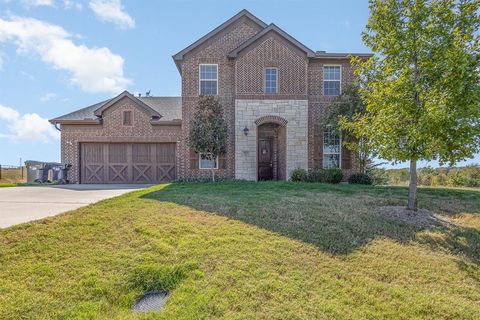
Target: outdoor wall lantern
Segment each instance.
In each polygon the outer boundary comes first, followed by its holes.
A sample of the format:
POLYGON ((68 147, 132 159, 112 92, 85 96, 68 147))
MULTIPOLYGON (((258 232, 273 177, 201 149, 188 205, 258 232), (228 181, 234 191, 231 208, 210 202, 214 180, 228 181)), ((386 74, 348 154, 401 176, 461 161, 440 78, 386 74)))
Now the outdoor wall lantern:
POLYGON ((243 130, 243 131, 246 137, 248 134, 249 130, 247 126, 246 125, 244 129, 243 130))

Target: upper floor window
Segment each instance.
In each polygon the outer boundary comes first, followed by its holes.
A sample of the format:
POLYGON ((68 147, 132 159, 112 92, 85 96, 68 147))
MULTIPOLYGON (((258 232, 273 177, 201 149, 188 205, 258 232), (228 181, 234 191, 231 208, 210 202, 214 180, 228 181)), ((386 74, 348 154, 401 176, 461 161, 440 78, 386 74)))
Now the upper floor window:
POLYGON ((123 111, 123 125, 126 126, 131 126, 132 124, 132 111, 123 111))
POLYGON ((218 64, 200 64, 199 69, 199 95, 217 95, 218 81, 218 64))
POLYGON ((341 87, 340 83, 341 83, 341 66, 323 66, 323 91, 325 96, 336 96, 340 95, 341 87))
POLYGON ((341 139, 340 135, 337 131, 330 128, 326 128, 323 133, 323 168, 327 169, 328 168, 340 168, 341 154, 341 139))
POLYGON ((277 93, 278 91, 278 69, 276 68, 265 68, 265 93, 277 93))

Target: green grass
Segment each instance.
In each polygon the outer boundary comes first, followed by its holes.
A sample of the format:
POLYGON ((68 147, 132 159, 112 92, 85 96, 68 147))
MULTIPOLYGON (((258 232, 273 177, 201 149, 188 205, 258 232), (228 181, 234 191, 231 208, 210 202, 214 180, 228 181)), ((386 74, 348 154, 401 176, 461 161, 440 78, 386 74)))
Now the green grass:
POLYGON ((372 212, 379 206, 405 204, 407 188, 315 184, 226 182, 222 183, 161 185, 108 200, 59 216, 2 230, 0 236, 0 319, 330 319, 477 319, 480 312, 480 190, 420 188, 420 206, 451 219, 453 226, 428 231, 383 219, 372 212), (172 292, 162 313, 132 314, 129 309, 141 292, 166 288, 172 292))
POLYGON ((0 183, 0 188, 7 187, 14 187, 22 185, 23 184, 13 183, 0 183))

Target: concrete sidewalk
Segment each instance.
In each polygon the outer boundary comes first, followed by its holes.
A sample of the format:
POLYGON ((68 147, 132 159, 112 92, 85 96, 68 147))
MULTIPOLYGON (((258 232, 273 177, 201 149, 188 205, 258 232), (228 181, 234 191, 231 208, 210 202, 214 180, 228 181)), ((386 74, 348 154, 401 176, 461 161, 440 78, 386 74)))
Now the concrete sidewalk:
POLYGON ((69 185, 47 186, 17 187, 12 187, 0 188, 0 228, 3 228, 22 223, 40 219, 50 216, 52 216, 109 198, 124 194, 129 192, 151 186, 152 185, 102 185, 69 185))

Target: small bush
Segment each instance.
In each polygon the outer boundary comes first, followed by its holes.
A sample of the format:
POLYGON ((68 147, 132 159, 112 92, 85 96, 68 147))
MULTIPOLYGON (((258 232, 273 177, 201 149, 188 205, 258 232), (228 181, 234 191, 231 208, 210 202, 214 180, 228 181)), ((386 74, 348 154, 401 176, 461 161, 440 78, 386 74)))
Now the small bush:
POLYGON ((302 182, 307 180, 307 172, 305 169, 297 168, 298 169, 294 169, 291 174, 291 181, 296 182, 302 182))
POLYGON ((321 183, 325 182, 326 179, 325 170, 321 169, 313 169, 308 171, 307 180, 309 182, 321 182, 321 183))
POLYGON ((369 174, 361 173, 354 173, 348 178, 348 182, 351 184, 373 185, 373 179, 369 174))
POLYGON ((338 168, 331 168, 324 170, 325 172, 325 182, 333 184, 337 184, 341 182, 343 178, 343 173, 342 169, 338 168))

